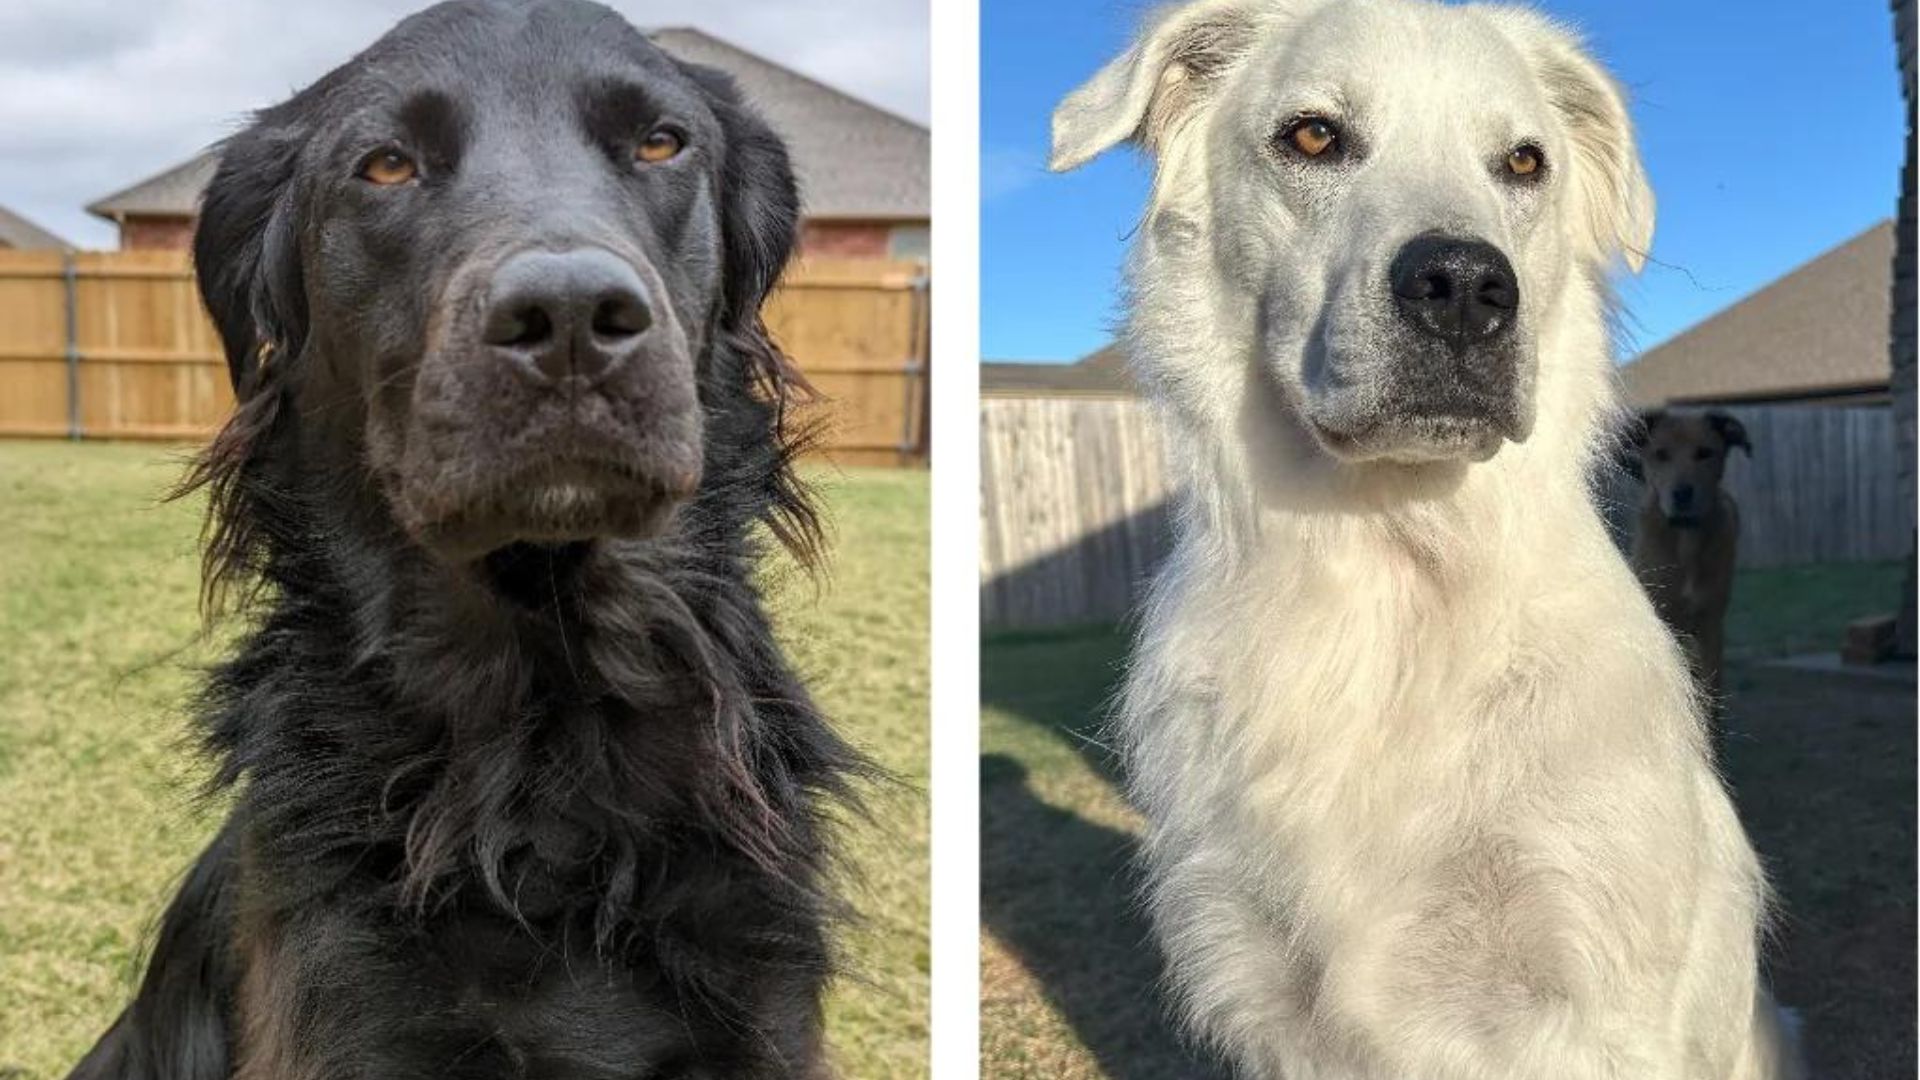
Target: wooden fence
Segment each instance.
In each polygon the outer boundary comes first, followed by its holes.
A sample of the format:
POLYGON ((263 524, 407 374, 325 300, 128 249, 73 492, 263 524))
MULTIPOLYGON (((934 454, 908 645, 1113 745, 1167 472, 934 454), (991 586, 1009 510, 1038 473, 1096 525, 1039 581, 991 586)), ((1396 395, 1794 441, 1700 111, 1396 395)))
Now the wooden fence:
POLYGON ((1137 588, 1164 555, 1167 545, 1166 498, 1160 439, 1144 403, 1121 398, 988 398, 981 402, 982 625, 989 628, 1030 627, 1121 618, 1129 610, 1137 588))
MULTIPOLYGON (((136 439, 200 440, 212 434, 233 403, 219 341, 199 301, 186 253, 169 251, 75 253, 0 251, 0 435, 136 439)), ((920 263, 870 260, 813 260, 796 263, 766 307, 766 323, 824 398, 827 455, 847 464, 906 464, 926 461, 927 377, 930 356, 929 277, 920 263)))
MULTIPOLYGON (((1730 456, 1723 484, 1740 508, 1739 565, 1752 568, 1831 562, 1895 560, 1906 556, 1912 544, 1913 514, 1902 493, 1892 410, 1886 406, 1854 407, 1807 405, 1728 407, 1746 429, 1754 448, 1751 457, 1736 451, 1730 456)), ((1626 476, 1615 476, 1607 489, 1606 511, 1625 544, 1644 489, 1626 476)))
MULTIPOLYGON (((1147 406, 1132 399, 995 397, 983 400, 981 422, 982 624, 993 630, 1112 620, 1125 615, 1166 550, 1168 502, 1159 441, 1147 406)), ((1888 560, 1905 557, 1913 540, 1913 509, 1902 500, 1891 412, 1883 407, 1772 406, 1731 409, 1746 425, 1755 447, 1751 461, 1736 453, 1726 481, 1742 512, 1741 566, 1763 567, 1837 561, 1888 560)), ((1610 519, 1624 537, 1641 489, 1624 475, 1609 485, 1603 499, 1610 519)))

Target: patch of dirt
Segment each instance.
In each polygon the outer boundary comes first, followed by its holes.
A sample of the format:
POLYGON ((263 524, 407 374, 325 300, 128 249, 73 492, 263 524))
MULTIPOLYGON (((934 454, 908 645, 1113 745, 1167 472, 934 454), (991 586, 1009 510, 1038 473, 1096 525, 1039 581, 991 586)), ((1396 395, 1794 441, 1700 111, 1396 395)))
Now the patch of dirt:
POLYGON ((1745 824, 1767 867, 1777 898, 1774 939, 1768 951, 1768 969, 1778 1001, 1802 1011, 1808 1064, 1820 1080, 1874 1080, 1915 1075, 1915 694, 1912 686, 1815 673, 1754 668, 1737 671, 1733 683, 1723 766, 1745 824))

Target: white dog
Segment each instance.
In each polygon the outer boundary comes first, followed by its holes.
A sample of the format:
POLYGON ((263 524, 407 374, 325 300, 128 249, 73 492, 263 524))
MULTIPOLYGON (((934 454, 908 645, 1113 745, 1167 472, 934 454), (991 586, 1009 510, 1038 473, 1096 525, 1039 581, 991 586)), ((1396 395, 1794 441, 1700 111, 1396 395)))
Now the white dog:
POLYGON ((1152 589, 1119 724, 1135 798, 1148 817, 1149 907, 1189 1024, 1250 1077, 1296 1080, 1773 1079, 1795 1071, 1755 969, 1766 890, 1755 856, 1712 768, 1683 659, 1605 532, 1588 484, 1616 424, 1605 271, 1620 256, 1636 269, 1650 240, 1653 206, 1619 91, 1567 32, 1527 10, 1395 0, 1203 0, 1163 12, 1130 49, 1065 100, 1054 116, 1054 168, 1069 169, 1130 138, 1155 155, 1157 174, 1130 268, 1129 350, 1162 418, 1181 494, 1175 552, 1152 589))

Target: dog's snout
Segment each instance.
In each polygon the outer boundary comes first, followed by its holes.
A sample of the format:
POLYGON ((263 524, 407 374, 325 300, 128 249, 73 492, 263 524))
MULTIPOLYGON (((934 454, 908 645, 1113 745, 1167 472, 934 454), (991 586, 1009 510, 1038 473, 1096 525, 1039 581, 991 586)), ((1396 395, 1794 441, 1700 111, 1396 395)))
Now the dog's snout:
POLYGON ((579 377, 592 382, 624 362, 654 321, 646 287, 634 267, 605 249, 589 248, 562 252, 532 251, 509 257, 496 271, 486 296, 482 339, 505 359, 549 380, 579 377))
POLYGON ((1398 252, 1389 269, 1390 285, 1400 314, 1422 333, 1459 347, 1486 341, 1510 329, 1519 300, 1518 285, 1511 264, 1499 248, 1479 240, 1428 234, 1413 238, 1398 252))
POLYGON ((1681 484, 1675 486, 1671 489, 1670 496, 1675 509, 1681 510, 1690 509, 1694 502, 1696 492, 1692 484, 1681 484))

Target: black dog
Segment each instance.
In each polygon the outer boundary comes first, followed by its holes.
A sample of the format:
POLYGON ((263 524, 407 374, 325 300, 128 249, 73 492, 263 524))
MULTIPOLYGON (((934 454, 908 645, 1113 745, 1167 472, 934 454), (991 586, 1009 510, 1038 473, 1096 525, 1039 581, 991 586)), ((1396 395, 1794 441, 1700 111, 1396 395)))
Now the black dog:
POLYGON ((206 570, 211 605, 235 591, 253 619, 238 656, 218 669, 204 698, 202 726, 236 806, 169 909, 138 996, 73 1075, 161 1080, 453 1077, 684 1078, 825 1076, 820 1000, 833 963, 826 817, 863 765, 820 718, 776 646, 751 576, 757 523, 804 556, 818 540, 817 523, 793 475, 781 407, 798 378, 767 338, 757 314, 794 241, 798 200, 783 146, 718 73, 675 62, 608 9, 578 0, 455 0, 409 18, 365 52, 257 120, 225 146, 194 245, 200 285, 223 339, 241 403, 188 482, 210 492, 206 570))

